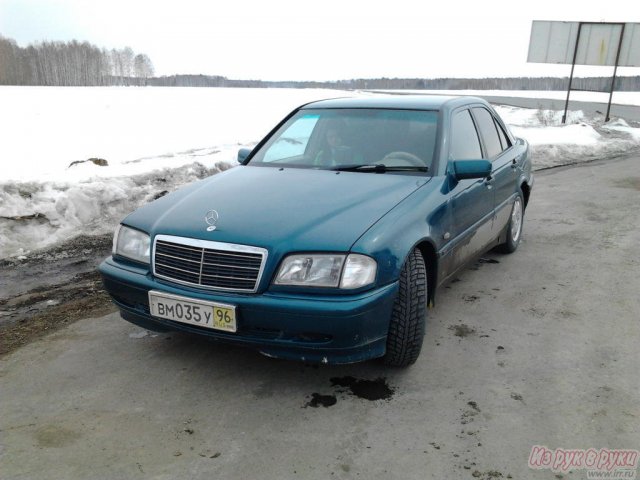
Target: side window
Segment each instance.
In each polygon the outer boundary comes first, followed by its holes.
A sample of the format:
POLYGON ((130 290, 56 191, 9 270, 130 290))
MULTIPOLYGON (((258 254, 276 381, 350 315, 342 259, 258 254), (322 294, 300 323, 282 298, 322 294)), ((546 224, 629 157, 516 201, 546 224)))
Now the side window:
POLYGON ((501 142, 492 116, 490 112, 484 108, 474 108, 473 111, 475 117, 478 123, 478 127, 483 139, 486 150, 487 158, 491 159, 497 156, 502 150, 501 142))
POLYGON ((449 158, 452 160, 457 160, 482 159, 481 149, 476 129, 468 109, 455 114, 452 120, 451 139, 449 158))
POLYGON ((499 135, 502 146, 502 150, 505 150, 511 147, 511 143, 509 139, 506 135, 503 129, 499 123, 494 119, 495 124, 499 135))
POLYGON ((319 118, 318 114, 309 114, 299 118, 284 131, 280 136, 269 148, 265 153, 263 160, 265 162, 275 162, 290 158, 304 155, 308 143, 314 128, 319 118))

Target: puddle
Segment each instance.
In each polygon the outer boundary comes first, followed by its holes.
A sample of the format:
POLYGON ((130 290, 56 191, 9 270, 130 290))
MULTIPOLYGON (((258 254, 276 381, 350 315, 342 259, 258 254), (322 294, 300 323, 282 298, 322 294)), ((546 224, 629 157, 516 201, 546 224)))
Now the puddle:
POLYGON ((334 405, 337 403, 337 399, 335 395, 323 395, 316 393, 312 393, 312 399, 306 403, 304 407, 308 407, 317 408, 321 406, 326 408, 334 405))
POLYGON ((354 396, 371 401, 378 400, 386 400, 391 398, 394 393, 394 389, 388 386, 385 378, 380 378, 373 380, 357 379, 351 376, 345 376, 343 377, 334 377, 330 379, 332 386, 336 386, 348 388, 354 396))

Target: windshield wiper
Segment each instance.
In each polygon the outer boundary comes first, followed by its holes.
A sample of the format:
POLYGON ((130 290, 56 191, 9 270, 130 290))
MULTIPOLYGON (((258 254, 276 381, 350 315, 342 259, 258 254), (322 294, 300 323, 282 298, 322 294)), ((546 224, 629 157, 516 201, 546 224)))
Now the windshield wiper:
POLYGON ((355 164, 353 165, 339 165, 331 168, 331 170, 338 171, 354 171, 378 173, 405 171, 428 172, 428 166, 389 166, 382 164, 355 164))

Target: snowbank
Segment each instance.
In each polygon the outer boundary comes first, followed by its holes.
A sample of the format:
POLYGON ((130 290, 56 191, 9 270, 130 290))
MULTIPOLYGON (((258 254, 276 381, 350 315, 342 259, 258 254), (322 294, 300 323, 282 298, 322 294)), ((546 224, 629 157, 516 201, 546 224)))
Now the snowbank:
POLYGON ((164 169, 128 177, 99 178, 78 182, 29 182, 0 184, 0 258, 22 254, 30 250, 43 248, 80 234, 101 234, 110 233, 124 216, 142 205, 176 189, 180 186, 219 172, 230 167, 222 162, 210 170, 198 162, 172 169, 164 169))
POLYGON ((496 106, 495 109, 509 126, 514 135, 524 138, 529 142, 533 161, 534 169, 538 169, 602 158, 617 156, 640 148, 640 128, 630 127, 624 120, 618 119, 602 124, 587 116, 581 111, 568 111, 566 124, 562 124, 563 111, 556 111, 540 109, 527 109, 508 106, 496 106))
POLYGON ((602 128, 609 131, 614 131, 621 132, 628 135, 636 140, 640 141, 640 128, 635 128, 631 127, 622 119, 617 119, 602 126, 602 128))

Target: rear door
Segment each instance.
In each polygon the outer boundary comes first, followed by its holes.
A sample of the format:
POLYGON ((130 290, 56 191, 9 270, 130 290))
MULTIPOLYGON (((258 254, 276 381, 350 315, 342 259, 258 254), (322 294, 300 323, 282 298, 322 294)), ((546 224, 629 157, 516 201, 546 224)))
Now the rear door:
POLYGON ((515 152, 508 137, 490 111, 483 107, 474 107, 472 111, 483 145, 483 158, 492 161, 492 174, 494 190, 495 216, 493 228, 495 238, 504 229, 509 219, 519 173, 519 166, 515 152))

